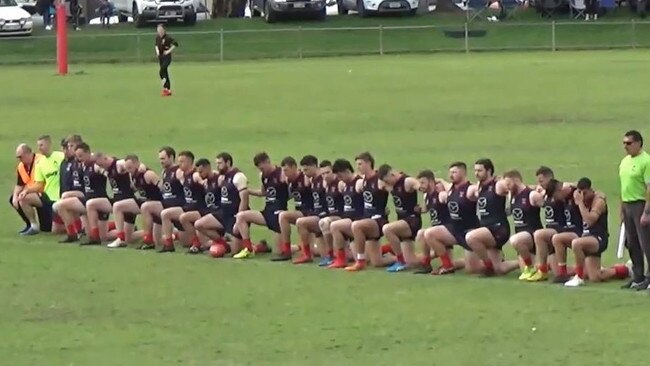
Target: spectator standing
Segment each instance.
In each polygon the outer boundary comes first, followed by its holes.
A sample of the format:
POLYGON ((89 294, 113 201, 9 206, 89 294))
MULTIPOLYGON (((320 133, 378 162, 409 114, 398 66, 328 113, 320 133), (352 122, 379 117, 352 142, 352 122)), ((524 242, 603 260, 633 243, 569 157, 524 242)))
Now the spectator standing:
POLYGON ((646 16, 646 12, 647 0, 638 0, 636 6, 637 13, 641 18, 645 18, 646 16))
POLYGON ((72 21, 73 29, 77 31, 80 30, 79 24, 79 20, 82 12, 82 7, 80 3, 79 5, 79 0, 69 0, 69 7, 71 19, 72 21))
POLYGON ((590 18, 593 20, 597 20, 598 16, 599 7, 599 3, 598 0, 585 0, 585 11, 586 15, 585 18, 586 21, 590 20, 590 18))
POLYGON ((113 6, 110 2, 109 0, 101 0, 99 8, 97 10, 100 14, 100 20, 102 27, 110 28, 110 19, 113 14, 113 6))
POLYGON ((632 130, 625 133, 623 140, 624 147, 627 154, 622 160, 619 167, 619 173, 621 192, 621 214, 624 225, 628 251, 632 262, 632 280, 623 287, 639 290, 647 289, 650 284, 650 275, 645 272, 645 259, 650 263, 650 155, 643 150, 643 137, 638 131, 632 130))
POLYGON ((46 30, 52 30, 52 19, 54 3, 54 0, 37 0, 36 7, 38 11, 43 17, 43 22, 46 30))

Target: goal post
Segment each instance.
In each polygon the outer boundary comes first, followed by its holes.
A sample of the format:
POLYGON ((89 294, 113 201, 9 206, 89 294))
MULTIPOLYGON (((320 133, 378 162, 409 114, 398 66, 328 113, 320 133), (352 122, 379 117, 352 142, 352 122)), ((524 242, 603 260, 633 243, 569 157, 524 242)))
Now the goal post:
POLYGON ((56 31, 57 68, 59 75, 67 75, 68 71, 68 55, 67 32, 67 14, 64 1, 62 0, 58 0, 55 5, 56 31))

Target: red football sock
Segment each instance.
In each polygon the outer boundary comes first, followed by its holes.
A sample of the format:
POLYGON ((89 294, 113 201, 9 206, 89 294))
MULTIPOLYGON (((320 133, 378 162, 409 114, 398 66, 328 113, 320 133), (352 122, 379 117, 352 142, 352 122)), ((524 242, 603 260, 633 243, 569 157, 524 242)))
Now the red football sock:
POLYGON ((576 270, 576 274, 579 278, 584 279, 584 267, 579 265, 576 265, 575 272, 576 270))
POLYGON ((490 271, 494 271, 494 267, 492 262, 490 259, 489 259, 482 260, 486 270, 490 271))
POLYGON ((311 257, 312 255, 311 251, 311 247, 309 243, 303 243, 302 246, 302 250, 304 255, 308 257, 311 257))
POLYGON ((426 267, 432 266, 431 265, 431 260, 432 260, 431 256, 425 256, 422 258, 422 262, 421 264, 426 267))
POLYGON ((532 260, 530 256, 526 256, 528 257, 522 257, 522 259, 525 265, 529 267, 532 265, 532 260))
POLYGON ((114 221, 109 221, 107 225, 109 231, 114 230, 116 229, 116 225, 114 221))
POLYGON ((95 227, 93 228, 91 228, 90 235, 90 239, 97 240, 99 240, 100 239, 99 228, 95 227))
POLYGON ((615 265, 611 268, 613 268, 615 272, 615 278, 620 279, 624 279, 628 277, 629 275, 629 271, 628 267, 622 264, 617 264, 619 265, 615 265))
POLYGON ((334 256, 334 251, 335 250, 332 249, 328 250, 328 256, 331 258, 335 257, 334 256))
POLYGON ((83 228, 82 222, 81 219, 76 219, 74 222, 74 227, 75 225, 76 232, 80 232, 83 228))
POLYGON ((452 268, 453 266, 453 264, 450 257, 448 253, 444 253, 439 256, 439 257, 444 268, 452 268))
POLYGON ((201 243, 198 237, 196 235, 192 237, 191 244, 192 247, 200 247, 201 243))
POLYGON ((66 227, 67 234, 70 236, 74 236, 78 233, 77 232, 76 228, 74 224, 71 224, 66 227))
POLYGON ((549 267, 548 269, 548 264, 542 264, 538 265, 538 270, 543 273, 548 273, 549 267))
POLYGON ((401 264, 405 264, 405 260, 403 254, 402 255, 401 253, 396 255, 397 261, 401 264))
POLYGON ((117 233, 117 238, 121 240, 121 241, 125 241, 125 233, 122 231, 117 233))
POLYGON ((383 244, 381 247, 381 253, 382 255, 390 253, 392 254, 396 254, 393 251, 392 246, 389 244, 383 244))
POLYGON ((252 252, 253 250, 253 246, 250 239, 243 239, 242 242, 242 246, 252 252))
POLYGON ((164 240, 164 246, 169 248, 174 246, 173 242, 173 238, 169 237, 166 237, 164 240))
POLYGON ((337 249, 336 254, 336 260, 339 261, 345 262, 347 258, 346 257, 346 253, 345 249, 337 249))
POLYGON ((151 233, 149 232, 148 232, 144 234, 143 238, 143 242, 148 245, 153 244, 153 237, 151 233))
POLYGON ((558 276, 566 276, 568 275, 567 270, 567 266, 564 262, 564 264, 559 264, 558 267, 558 276))
POLYGON ((280 246, 280 250, 282 254, 291 254, 291 243, 287 242, 288 243, 284 243, 280 246))

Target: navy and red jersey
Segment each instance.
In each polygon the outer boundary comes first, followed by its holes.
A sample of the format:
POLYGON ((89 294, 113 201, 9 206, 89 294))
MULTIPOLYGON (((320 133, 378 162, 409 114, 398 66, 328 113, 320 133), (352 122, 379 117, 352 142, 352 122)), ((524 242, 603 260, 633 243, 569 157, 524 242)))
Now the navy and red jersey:
POLYGON ((147 168, 144 172, 138 171, 132 177, 133 184, 139 196, 144 199, 151 201, 162 201, 162 194, 157 184, 154 184, 146 182, 145 173, 151 170, 147 168))
POLYGON ((289 195, 287 183, 282 180, 282 171, 280 167, 277 167, 268 174, 262 174, 262 185, 265 196, 265 206, 264 210, 274 212, 287 210, 289 195))
POLYGON ((600 238, 605 239, 609 237, 608 226, 608 211, 607 204, 605 204, 605 211, 598 217, 597 221, 590 226, 584 221, 583 226, 582 236, 595 236, 600 238))
POLYGON ((167 206, 182 206, 184 203, 184 192, 182 183, 176 178, 176 173, 178 169, 178 166, 170 166, 172 167, 165 168, 162 173, 162 191, 163 203, 167 206))
POLYGON ((564 200, 559 200, 553 197, 549 197, 547 194, 544 198, 544 203, 543 207, 545 219, 545 224, 546 228, 557 229, 566 227, 566 222, 565 209, 566 205, 564 200))
POLYGON ((106 191, 107 179, 105 175, 100 173, 96 172, 94 162, 87 164, 83 164, 82 178, 84 187, 84 194, 87 199, 98 198, 107 198, 108 196, 106 191))
POLYGON ((202 184, 195 182, 193 176, 195 171, 193 170, 184 174, 182 183, 186 209, 191 210, 197 210, 205 208, 205 188, 202 184))
POLYGON ((224 214, 224 216, 233 217, 238 213, 241 202, 240 193, 238 189, 233 182, 234 176, 241 171, 234 167, 231 171, 226 172, 223 176, 220 188, 220 193, 221 197, 220 204, 220 208, 224 214))
POLYGON ((426 208, 429 214, 431 222, 431 226, 445 225, 451 222, 449 211, 446 204, 439 200, 439 192, 435 191, 430 193, 428 191, 425 195, 425 202, 426 208))
POLYGON ((323 176, 319 175, 311 179, 310 186, 311 184, 312 201, 313 205, 312 206, 313 214, 318 215, 327 213, 327 205, 326 190, 324 186, 324 181, 323 176))
POLYGON ((531 204, 530 199, 530 195, 532 191, 528 186, 514 196, 512 196, 510 205, 515 229, 515 232, 528 231, 534 231, 542 228, 542 224, 540 216, 540 208, 531 204))
MULTIPOLYGON (((327 185, 325 189, 326 191, 325 195, 327 211, 328 215, 333 216, 341 216, 344 211, 344 199, 342 194, 339 190, 339 180, 337 180, 327 185)), ((352 202, 352 200, 349 201, 352 202)), ((362 201, 361 204, 362 207, 362 201)))
POLYGON ((303 173, 299 172, 296 178, 288 182, 288 189, 291 196, 294 202, 295 210, 303 212, 308 212, 312 210, 313 206, 313 200, 311 186, 305 183, 305 177, 303 173))
POLYGON ((118 159, 114 157, 111 164, 107 170, 108 179, 113 193, 113 200, 116 201, 133 198, 134 194, 133 190, 131 186, 131 180, 130 176, 128 172, 118 172, 117 165, 118 159))
POLYGON ((564 212, 565 218, 565 224, 564 229, 575 230, 580 231, 583 225, 582 217, 578 206, 575 202, 573 198, 574 193, 577 188, 573 188, 569 194, 566 199, 566 203, 564 212))
POLYGON ((59 177, 60 181, 60 193, 62 194, 69 191, 79 191, 83 192, 84 188, 81 181, 81 177, 83 170, 81 164, 78 163, 74 157, 72 157, 67 159, 61 164, 59 177))
POLYGON ((344 218, 348 218, 354 220, 362 218, 364 214, 364 199, 362 193, 357 192, 356 188, 356 184, 358 180, 363 178, 356 176, 349 182, 344 182, 345 184, 344 189, 341 193, 343 202, 343 211, 341 217, 344 218))
POLYGON ((478 210, 479 224, 482 226, 490 226, 501 223, 507 222, 506 205, 506 197, 498 194, 497 195, 496 188, 497 181, 494 179, 489 182, 479 185, 479 191, 477 203, 478 210))
POLYGON ((388 201, 388 191, 379 188, 379 180, 376 174, 371 177, 364 178, 362 192, 364 203, 364 218, 387 218, 386 209, 388 201))
POLYGON ((414 216, 420 216, 420 214, 415 212, 415 209, 417 205, 418 193, 414 190, 410 192, 406 192, 405 182, 408 175, 402 175, 394 185, 391 192, 398 220, 414 216))
POLYGON ((219 174, 213 174, 207 177, 205 181, 204 194, 205 206, 208 210, 213 211, 219 210, 220 204, 220 197, 219 174))
POLYGON ((460 232, 465 232, 472 229, 477 228, 479 223, 476 210, 477 208, 477 203, 471 200, 466 196, 470 185, 469 181, 458 185, 452 185, 448 194, 447 205, 453 230, 460 232))

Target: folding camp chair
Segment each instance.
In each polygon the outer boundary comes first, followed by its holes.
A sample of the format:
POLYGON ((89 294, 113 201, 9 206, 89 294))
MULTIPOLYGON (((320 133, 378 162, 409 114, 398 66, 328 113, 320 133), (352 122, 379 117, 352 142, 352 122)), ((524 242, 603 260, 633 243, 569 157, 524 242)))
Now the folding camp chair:
POLYGON ((570 12, 571 16, 573 19, 584 18, 585 16, 586 7, 585 2, 584 0, 570 0, 570 12))

